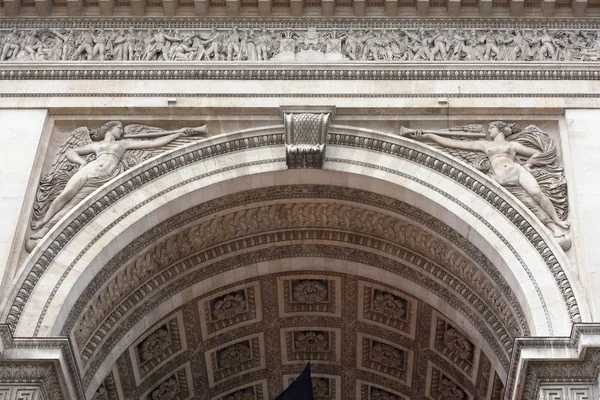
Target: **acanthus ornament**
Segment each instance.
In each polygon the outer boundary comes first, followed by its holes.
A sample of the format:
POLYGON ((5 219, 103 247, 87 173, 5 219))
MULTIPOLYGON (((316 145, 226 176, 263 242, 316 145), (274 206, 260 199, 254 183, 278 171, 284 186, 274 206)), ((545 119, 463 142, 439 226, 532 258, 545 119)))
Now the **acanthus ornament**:
POLYGON ((340 26, 323 28, 313 27, 292 29, 243 28, 196 28, 172 29, 161 25, 156 28, 146 29, 136 27, 122 28, 57 28, 13 29, 0 31, 0 62, 106 61, 110 62, 155 61, 169 62, 240 61, 372 61, 403 62, 424 61, 477 62, 510 61, 519 62, 552 61, 588 61, 595 62, 600 60, 600 35, 596 30, 572 29, 521 28, 516 25, 514 29, 473 27, 441 28, 408 28, 399 24, 388 28, 364 27, 360 29, 340 26))

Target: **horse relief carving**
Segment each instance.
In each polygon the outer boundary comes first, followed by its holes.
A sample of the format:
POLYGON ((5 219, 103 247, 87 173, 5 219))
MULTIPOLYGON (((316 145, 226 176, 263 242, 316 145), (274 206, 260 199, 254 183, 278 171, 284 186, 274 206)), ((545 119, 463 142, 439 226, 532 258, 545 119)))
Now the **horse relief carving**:
POLYGON ((207 134, 207 125, 194 128, 186 128, 170 131, 150 126, 135 124, 125 125, 119 121, 109 121, 96 128, 81 127, 74 130, 66 141, 60 148, 49 170, 41 179, 36 195, 31 224, 32 234, 26 244, 26 250, 31 251, 35 246, 64 215, 95 190, 115 177, 136 165, 167 150, 198 140, 207 134))
POLYGON ((567 186, 563 168, 559 165, 556 144, 550 137, 537 126, 532 125, 522 128, 517 124, 495 121, 485 125, 474 124, 457 127, 444 131, 415 130, 402 128, 400 135, 428 143, 469 164, 484 173, 504 187, 533 212, 548 229, 564 250, 569 250, 571 243, 568 233, 571 224, 567 219, 568 211, 567 186))

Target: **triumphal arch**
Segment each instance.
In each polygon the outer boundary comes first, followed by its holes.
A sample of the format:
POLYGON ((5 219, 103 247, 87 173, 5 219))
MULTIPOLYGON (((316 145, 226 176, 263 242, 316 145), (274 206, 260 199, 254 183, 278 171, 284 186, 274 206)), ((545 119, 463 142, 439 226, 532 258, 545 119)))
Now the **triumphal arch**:
POLYGON ((0 0, 0 399, 77 400, 271 400, 311 361, 314 396, 320 400, 579 400, 600 398, 600 234, 597 199, 600 195, 600 0, 0 0))

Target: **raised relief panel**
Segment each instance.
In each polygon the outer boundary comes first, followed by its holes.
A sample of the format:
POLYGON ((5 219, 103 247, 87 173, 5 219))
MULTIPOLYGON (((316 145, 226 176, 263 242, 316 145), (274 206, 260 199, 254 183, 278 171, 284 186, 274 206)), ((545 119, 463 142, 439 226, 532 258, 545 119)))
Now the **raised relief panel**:
MULTIPOLYGON (((341 400, 341 377, 335 375, 319 374, 311 373, 311 377, 314 400, 341 400)), ((283 376, 283 387, 286 388, 298 377, 298 374, 289 374, 283 376)))
POLYGON ((417 313, 417 300, 399 291, 393 290, 373 283, 362 281, 358 281, 358 320, 383 327, 394 331, 415 340, 417 313))
POLYGON ((123 394, 117 367, 115 366, 107 376, 102 383, 92 398, 92 400, 125 400, 123 394))
POLYGON ((565 385, 548 384, 546 385, 541 385, 539 391, 539 400, 590 400, 598 398, 598 389, 590 385, 573 385, 569 384, 565 385))
POLYGON ((262 380, 243 385, 227 391, 223 393, 218 396, 212 398, 211 400, 265 400, 269 399, 267 382, 266 378, 262 380))
POLYGON ((0 400, 46 400, 41 388, 25 384, 19 384, 21 385, 7 386, 0 386, 0 400))
MULTIPOLYGON (((309 107, 304 108, 300 107, 296 110, 283 107, 282 111, 284 119, 286 151, 286 161, 288 168, 292 169, 301 168, 322 168, 324 158, 326 149, 327 133, 332 116, 332 111, 326 112, 311 112, 309 107)), ((303 36, 302 48, 312 49, 314 40, 311 39, 311 35, 317 35, 314 29, 303 36)))
POLYGON ((340 278, 321 275, 298 275, 294 276, 281 276, 277 278, 277 284, 279 299, 279 317, 286 317, 302 315, 328 315, 334 317, 340 317, 342 314, 341 287, 342 283, 340 278))
POLYGON ((194 398, 193 382, 190 363, 188 362, 173 372, 161 379, 160 382, 142 396, 141 395, 140 400, 189 400, 194 398))
POLYGON ((282 360, 283 364, 305 364, 309 361, 315 364, 323 364, 340 365, 341 361, 341 330, 336 328, 306 327, 307 328, 300 327, 298 328, 287 328, 281 329, 281 334, 282 360))
POLYGON ((234 328, 261 321, 262 319, 262 311, 260 287, 259 282, 253 282, 244 285, 222 291, 208 298, 203 299, 198 302, 201 328, 203 340, 207 340, 221 333, 234 328))
MULTIPOLYGON (((507 29, 497 24, 486 26, 466 22, 455 28, 440 25, 437 29, 399 25, 393 21, 387 24, 365 22, 362 30, 356 30, 343 23, 337 23, 335 27, 305 27, 293 29, 281 27, 267 30, 262 22, 248 23, 251 27, 237 28, 224 28, 212 25, 195 30, 178 23, 163 24, 154 29, 131 29, 130 34, 103 27, 103 21, 91 19, 87 28, 80 25, 51 29, 52 22, 47 29, 22 28, 14 32, 6 28, 0 30, 0 43, 4 43, 0 60, 34 63, 61 61, 103 61, 112 62, 143 61, 148 62, 261 61, 272 60, 284 62, 303 61, 317 62, 321 61, 404 62, 417 61, 474 62, 598 61, 600 49, 594 29, 581 29, 577 23, 567 24, 563 20, 564 29, 547 29, 540 23, 520 29, 507 29)), ((237 15, 244 4, 237 0, 219 1, 219 5, 228 15, 237 15)), ((208 15, 211 2, 207 0, 195 0, 193 3, 196 15, 208 15)), ((85 3, 81 0, 66 0, 70 15, 80 15, 85 3)), ((4 0, 4 7, 8 15, 15 16, 20 13, 20 1, 4 0)), ((510 0, 510 13, 518 17, 524 12, 525 2, 521 0, 510 0)), ((386 0, 379 3, 388 15, 396 14, 400 3, 386 0)), ((100 0, 99 7, 103 15, 113 14, 115 4, 112 0, 100 0)), ((270 0, 258 0, 258 12, 262 15, 270 15, 273 4, 270 0)), ((162 0, 164 14, 175 14, 179 3, 171 0, 162 0)), ((146 5, 138 0, 130 0, 133 15, 144 15, 146 5)), ((543 14, 552 14, 557 6, 554 0, 545 0, 540 2, 543 14)), ((50 14, 50 1, 36 0, 34 5, 40 14, 50 14)), ((492 0, 480 0, 478 4, 481 14, 489 15, 494 5, 492 0)), ((429 14, 430 0, 415 0, 419 15, 429 14)), ((461 1, 450 0, 447 5, 449 15, 460 15, 461 1)), ((367 5, 366 0, 353 0, 355 14, 364 15, 367 5)), ((574 14, 584 14, 588 3, 584 0, 576 1, 572 5, 574 14)), ((327 0, 321 3, 324 14, 333 13, 336 2, 327 0)), ((304 0, 291 0, 289 4, 294 13, 301 13, 304 0)))
POLYGON ((356 400, 411 400, 408 396, 402 394, 392 389, 367 382, 361 380, 357 380, 356 389, 356 400))
POLYGON ((478 348, 470 341, 465 333, 439 313, 434 311, 432 314, 432 325, 430 341, 430 348, 452 363, 452 365, 469 377, 475 383, 480 352, 478 348))
POLYGON ((248 336, 237 341, 228 343, 206 352, 205 356, 208 373, 209 386, 212 387, 219 383, 259 369, 265 368, 266 364, 264 341, 264 335, 261 333, 254 335, 248 336))
MULTIPOLYGON (((110 121, 91 129, 85 126, 74 129, 58 150, 49 169, 41 177, 37 191, 30 224, 32 232, 25 245, 27 251, 31 251, 58 221, 94 191, 117 176, 142 162, 173 148, 199 140, 208 134, 206 125, 195 128, 185 128, 174 130, 166 130, 161 128, 137 124, 128 124, 121 121, 110 121)), ((74 54, 93 51, 92 45, 97 38, 88 33, 81 40, 90 45, 78 47, 74 54)), ((103 35, 104 41, 109 40, 101 28, 98 35, 103 35)), ((74 40, 70 31, 70 40, 74 40)))
POLYGON ((431 400, 448 399, 475 400, 474 398, 467 390, 462 387, 448 374, 434 366, 433 364, 429 363, 426 387, 426 398, 431 400))
POLYGON ((187 350, 187 345, 183 322, 183 316, 181 311, 155 325, 145 334, 136 341, 129 349, 129 353, 136 383, 138 385, 152 373, 180 354, 187 350))
POLYGON ((410 387, 412 374, 414 354, 413 351, 381 338, 372 337, 358 332, 357 343, 357 367, 358 369, 370 372, 395 380, 404 385, 410 387))
POLYGON ((332 277, 321 275, 300 275, 296 276, 278 276, 279 314, 282 317, 308 315, 325 315, 341 317, 341 279, 338 277, 332 277))

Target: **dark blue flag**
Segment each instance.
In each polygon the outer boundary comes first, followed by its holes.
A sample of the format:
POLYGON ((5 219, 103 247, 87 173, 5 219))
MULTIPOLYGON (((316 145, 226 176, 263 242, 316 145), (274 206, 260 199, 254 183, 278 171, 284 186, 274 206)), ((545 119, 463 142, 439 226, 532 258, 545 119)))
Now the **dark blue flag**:
POLYGON ((312 385, 310 371, 310 364, 309 362, 302 372, 287 389, 282 392, 275 400, 314 400, 313 395, 312 385))

